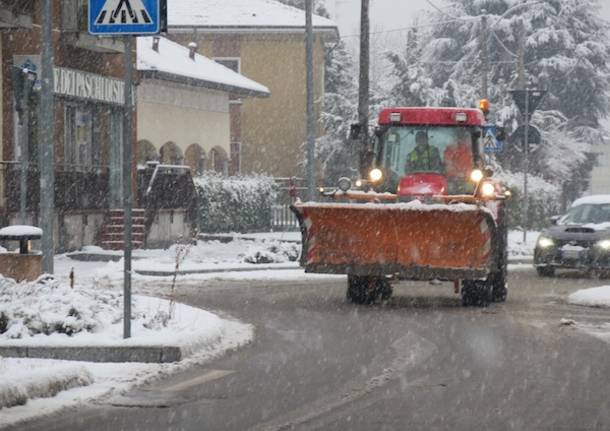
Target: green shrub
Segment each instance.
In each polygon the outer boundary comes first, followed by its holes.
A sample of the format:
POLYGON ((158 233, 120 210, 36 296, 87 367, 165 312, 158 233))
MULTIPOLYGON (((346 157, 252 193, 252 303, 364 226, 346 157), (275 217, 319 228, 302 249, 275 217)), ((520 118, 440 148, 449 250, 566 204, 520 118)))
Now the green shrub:
POLYGON ((271 229, 271 209, 277 198, 278 188, 273 178, 260 175, 239 177, 224 177, 216 173, 207 173, 194 179, 199 197, 199 207, 200 229, 203 233, 238 232, 244 232, 263 231, 271 229))

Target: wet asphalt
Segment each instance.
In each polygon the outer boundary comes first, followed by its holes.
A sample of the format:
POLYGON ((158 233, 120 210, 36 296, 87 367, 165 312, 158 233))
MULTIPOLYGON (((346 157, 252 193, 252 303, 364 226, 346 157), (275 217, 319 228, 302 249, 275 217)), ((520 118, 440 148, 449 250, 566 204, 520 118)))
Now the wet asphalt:
POLYGON ((450 284, 402 283, 396 286, 393 299, 375 306, 355 306, 345 302, 345 279, 321 279, 317 281, 205 281, 180 285, 180 301, 255 324, 255 342, 213 361, 134 390, 120 397, 72 409, 13 428, 21 430, 465 430, 610 430, 610 344, 586 334, 581 325, 597 326, 610 321, 610 311, 567 305, 564 297, 577 289, 610 284, 610 280, 590 279, 576 273, 565 273, 554 279, 540 279, 529 266, 510 270, 508 302, 484 308, 463 308, 450 284), (573 319, 577 325, 562 326, 560 319, 573 319))

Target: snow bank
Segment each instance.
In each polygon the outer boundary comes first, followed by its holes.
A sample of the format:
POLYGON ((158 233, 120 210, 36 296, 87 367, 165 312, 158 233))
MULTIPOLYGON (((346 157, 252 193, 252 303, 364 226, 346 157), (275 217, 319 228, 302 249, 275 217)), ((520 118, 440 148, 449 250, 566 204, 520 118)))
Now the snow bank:
POLYGON ((200 347, 217 343, 223 334, 223 320, 211 313, 181 304, 174 304, 172 310, 169 301, 134 294, 132 304, 132 339, 122 339, 122 324, 123 302, 121 293, 109 290, 97 289, 92 286, 72 288, 52 278, 41 279, 36 282, 18 284, 11 280, 0 278, 0 344, 6 346, 155 346, 176 345, 182 347, 188 355, 192 346, 200 347))
POLYGON ((508 234, 508 251, 509 257, 515 258, 522 257, 533 257, 535 245, 540 233, 536 231, 527 231, 527 241, 523 243, 523 231, 511 230, 508 234))
POLYGON ((578 305, 597 307, 610 307, 610 286, 599 287, 579 290, 568 296, 568 303, 578 305))
POLYGON ((25 404, 29 399, 53 397, 59 392, 73 388, 92 384, 94 380, 90 372, 83 366, 56 364, 52 366, 45 360, 7 359, 0 358, 0 374, 2 378, 0 382, 0 409, 25 404))

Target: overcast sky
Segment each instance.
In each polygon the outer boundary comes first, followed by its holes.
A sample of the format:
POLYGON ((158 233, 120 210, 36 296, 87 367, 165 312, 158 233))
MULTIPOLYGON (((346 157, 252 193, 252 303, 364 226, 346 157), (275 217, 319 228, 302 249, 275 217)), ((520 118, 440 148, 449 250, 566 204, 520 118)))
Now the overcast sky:
MULTIPOLYGON (((419 10, 432 8, 426 0, 370 0, 371 16, 371 26, 373 30, 382 28, 385 30, 390 30, 407 26, 412 24, 414 15, 419 10)), ((326 0, 328 8, 339 27, 342 36, 357 34, 359 30, 359 10, 360 0, 326 0)), ((610 20, 610 0, 599 0, 602 5, 604 17, 610 20)), ((443 5, 442 0, 431 0, 432 3, 439 6, 443 5)))

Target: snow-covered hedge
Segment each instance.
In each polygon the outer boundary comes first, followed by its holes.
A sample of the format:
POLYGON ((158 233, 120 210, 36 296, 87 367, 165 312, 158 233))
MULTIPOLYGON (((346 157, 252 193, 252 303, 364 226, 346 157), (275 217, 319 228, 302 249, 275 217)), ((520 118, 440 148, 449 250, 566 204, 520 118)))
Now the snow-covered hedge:
POLYGON ((275 182, 272 178, 260 175, 239 177, 224 177, 215 173, 207 173, 194 179, 199 194, 200 212, 200 230, 205 233, 232 232, 247 232, 269 230, 271 221, 271 209, 276 200, 278 188, 275 182))

